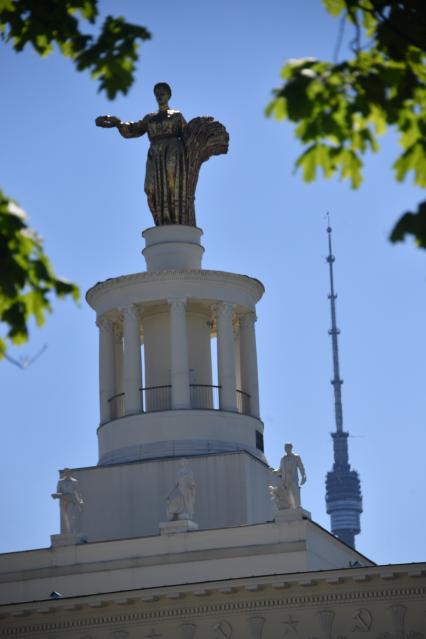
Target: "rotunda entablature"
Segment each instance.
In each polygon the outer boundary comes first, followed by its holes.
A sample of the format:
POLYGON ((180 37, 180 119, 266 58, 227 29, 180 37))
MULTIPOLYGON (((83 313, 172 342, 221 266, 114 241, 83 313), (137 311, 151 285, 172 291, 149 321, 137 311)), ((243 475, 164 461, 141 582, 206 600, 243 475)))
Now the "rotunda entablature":
POLYGON ((219 271, 201 270, 179 271, 143 272, 109 279, 103 282, 98 283, 87 292, 86 299, 89 304, 100 316, 115 310, 135 304, 146 307, 173 299, 183 299, 190 303, 198 302, 203 305, 213 305, 219 302, 223 302, 233 304, 236 311, 245 309, 254 310, 256 304, 263 295, 264 288, 259 280, 246 276, 219 271))

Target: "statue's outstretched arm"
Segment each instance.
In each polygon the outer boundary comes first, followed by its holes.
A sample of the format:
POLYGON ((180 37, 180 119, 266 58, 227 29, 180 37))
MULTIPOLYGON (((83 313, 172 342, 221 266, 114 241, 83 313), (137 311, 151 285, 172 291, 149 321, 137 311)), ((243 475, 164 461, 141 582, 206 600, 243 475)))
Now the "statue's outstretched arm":
POLYGON ((123 122, 116 116, 107 115, 105 116, 98 116, 95 121, 96 125, 103 128, 117 128, 119 132, 123 137, 128 138, 139 137, 143 135, 147 132, 147 118, 134 122, 123 122))

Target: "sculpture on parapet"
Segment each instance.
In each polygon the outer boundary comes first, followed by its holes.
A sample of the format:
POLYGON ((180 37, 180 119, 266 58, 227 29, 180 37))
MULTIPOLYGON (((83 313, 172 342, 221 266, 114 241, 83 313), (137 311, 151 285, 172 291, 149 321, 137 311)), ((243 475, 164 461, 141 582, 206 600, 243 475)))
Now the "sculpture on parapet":
POLYGON ((168 521, 185 520, 193 520, 195 497, 195 482, 193 472, 189 466, 187 460, 183 459, 178 462, 178 468, 176 478, 176 483, 167 498, 167 517, 168 521))
POLYGON ((70 468, 65 468, 62 475, 58 481, 56 493, 52 493, 52 498, 60 500, 60 508, 61 530, 62 534, 79 535, 79 516, 81 512, 84 501, 78 489, 78 480, 72 476, 70 468))
POLYGON ((300 456, 292 452, 293 444, 286 443, 284 449, 286 454, 281 460, 279 469, 272 472, 280 478, 277 486, 270 486, 270 490, 271 496, 278 510, 295 509, 300 508, 301 504, 300 493, 300 486, 306 482, 306 473, 300 456), (299 473, 300 475, 300 484, 299 481, 299 473))
POLYGON ((158 111, 147 115, 137 122, 123 122, 115 116, 108 115, 96 117, 96 125, 105 128, 117 128, 121 135, 126 138, 139 137, 147 133, 150 143, 147 160, 144 190, 147 196, 148 204, 156 225, 178 224, 196 226, 194 201, 199 172, 202 163, 214 155, 228 153, 229 136, 224 126, 212 117, 197 117, 187 123, 181 112, 169 108, 169 100, 172 93, 169 84, 161 82, 154 86, 154 94, 158 103, 158 111))

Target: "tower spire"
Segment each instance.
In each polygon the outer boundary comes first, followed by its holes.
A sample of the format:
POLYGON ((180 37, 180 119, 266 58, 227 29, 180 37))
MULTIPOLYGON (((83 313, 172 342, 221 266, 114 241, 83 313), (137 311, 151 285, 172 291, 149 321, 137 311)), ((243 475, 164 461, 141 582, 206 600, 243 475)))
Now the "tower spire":
MULTIPOLYGON (((331 239, 332 229, 329 224, 327 228, 328 238, 329 255, 326 259, 329 265, 330 291, 328 297, 330 301, 331 315, 331 328, 329 332, 332 341, 333 371, 334 375, 331 383, 334 389, 335 409, 335 416, 336 432, 339 433, 343 432, 343 415, 341 393, 341 388, 343 381, 340 377, 339 355, 338 346, 338 336, 341 331, 337 328, 336 317, 336 303, 337 295, 334 289, 334 283, 333 266, 335 258, 332 252, 332 241, 331 239)), ((329 222, 329 215, 327 212, 328 220, 329 222)))
POLYGON ((327 228, 329 253, 326 259, 329 266, 330 290, 328 297, 330 301, 331 319, 331 328, 329 332, 332 343, 333 369, 333 378, 331 382, 334 392, 335 416, 335 431, 331 434, 333 441, 334 462, 332 471, 327 473, 326 482, 326 500, 327 512, 331 518, 331 527, 333 534, 350 546, 355 547, 355 535, 360 532, 360 514, 362 510, 362 499, 359 476, 355 470, 351 470, 349 463, 348 446, 348 439, 349 433, 343 430, 343 417, 341 388, 344 381, 340 378, 338 339, 340 331, 337 327, 336 312, 336 303, 337 295, 334 288, 334 276, 333 267, 335 260, 332 250, 332 230, 328 213, 327 212, 328 222, 327 228))

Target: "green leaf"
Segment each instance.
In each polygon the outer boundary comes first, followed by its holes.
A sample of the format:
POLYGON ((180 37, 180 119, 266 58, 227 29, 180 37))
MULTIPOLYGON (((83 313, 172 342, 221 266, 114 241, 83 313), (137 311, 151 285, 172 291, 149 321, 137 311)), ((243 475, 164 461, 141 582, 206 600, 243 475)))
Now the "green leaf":
POLYGON ((386 123, 386 116, 385 112, 381 108, 381 107, 375 104, 371 104, 370 109, 369 118, 375 128, 377 134, 380 135, 384 134, 387 128, 386 123))
POLYGON ((401 155, 394 164, 395 176, 398 181, 402 181, 410 171, 414 171, 414 182, 420 186, 426 187, 426 143, 422 140, 418 140, 401 155))
POLYGON ((341 174, 340 172, 341 179, 350 179, 352 188, 357 189, 360 185, 362 181, 362 175, 361 171, 362 167, 362 162, 358 155, 351 149, 345 149, 340 153, 340 158, 341 174))
MULTIPOLYGON (((58 278, 55 274, 38 235, 27 226, 25 214, 14 201, 6 197, 0 190, 0 251, 2 262, 0 273, 0 323, 5 324, 7 328, 7 338, 17 344, 23 344, 28 338, 28 322, 32 317, 39 326, 44 323, 46 313, 51 311, 52 296, 62 297, 69 296, 76 300, 80 297, 77 285, 58 278)), ((4 338, 0 342, 0 359, 6 347, 4 338)))
POLYGON ((401 216, 390 234, 390 241, 394 243, 404 241, 407 235, 412 235, 418 247, 426 248, 426 201, 424 201, 418 205, 417 213, 407 212, 401 216))
POLYGON ((144 27, 126 22, 124 18, 108 16, 102 26, 98 36, 84 33, 80 27, 81 20, 94 24, 98 14, 98 0, 17 0, 11 3, 4 0, 0 0, 0 31, 4 40, 12 43, 13 48, 19 52, 29 45, 41 56, 45 56, 52 52, 55 44, 63 55, 73 60, 78 71, 89 71, 99 82, 99 91, 104 91, 109 99, 115 98, 118 93, 127 93, 134 80, 139 43, 151 38, 149 31, 144 27))
POLYGON ((322 2, 326 9, 330 14, 334 16, 338 16, 341 12, 346 11, 346 5, 344 1, 345 0, 322 0, 322 2))
MULTIPOLYGON (((391 130, 398 134, 399 148, 393 167, 396 180, 401 181, 411 173, 417 186, 426 187, 426 46, 425 42, 426 18, 426 3, 422 0, 412 0, 408 3, 386 0, 322 0, 327 11, 352 25, 353 37, 349 37, 351 48, 348 58, 336 64, 312 58, 301 58, 287 61, 280 73, 283 83, 273 91, 274 98, 267 107, 265 115, 293 122, 295 135, 302 144, 302 153, 295 162, 295 168, 302 170, 303 180, 310 181, 315 180, 319 169, 326 178, 338 173, 341 179, 350 181, 352 188, 361 186, 364 154, 379 151, 378 137, 391 130)), ((406 228, 408 223, 414 224, 413 213, 407 213, 403 220, 406 228)), ((420 243, 421 230, 416 229, 415 236, 420 243)))
POLYGON ((14 5, 13 0, 0 0, 0 14, 5 11, 9 12, 13 12, 15 8, 14 5))
POLYGON ((301 168, 303 172, 303 178, 306 182, 310 182, 314 180, 316 176, 317 162, 316 153, 317 149, 317 145, 313 144, 297 159, 295 164, 295 168, 301 168))
POLYGON ((274 116, 278 120, 282 120, 287 117, 286 100, 282 97, 278 97, 271 101, 267 106, 265 110, 265 115, 268 117, 274 116))

